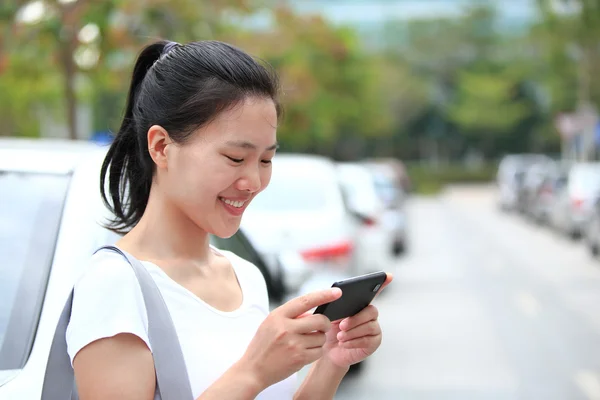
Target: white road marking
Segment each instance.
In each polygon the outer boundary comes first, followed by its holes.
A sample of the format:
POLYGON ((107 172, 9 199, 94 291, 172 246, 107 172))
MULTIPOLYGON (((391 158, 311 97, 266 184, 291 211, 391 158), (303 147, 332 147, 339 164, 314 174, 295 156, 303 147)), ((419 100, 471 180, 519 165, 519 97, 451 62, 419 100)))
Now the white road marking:
POLYGON ((522 291, 516 294, 515 300, 517 307, 526 315, 532 317, 536 316, 539 312, 540 308, 540 305, 537 299, 529 292, 522 291))
POLYGON ((594 374, 592 371, 586 370, 579 370, 574 376, 574 380, 579 389, 582 391, 589 400, 600 400, 600 380, 598 374, 594 374))

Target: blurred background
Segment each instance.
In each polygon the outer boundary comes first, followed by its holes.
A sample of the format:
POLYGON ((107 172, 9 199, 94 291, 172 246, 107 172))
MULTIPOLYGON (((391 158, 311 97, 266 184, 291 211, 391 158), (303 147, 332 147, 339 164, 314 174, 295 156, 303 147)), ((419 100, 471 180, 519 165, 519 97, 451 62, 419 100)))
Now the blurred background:
POLYGON ((134 60, 143 45, 162 38, 180 42, 214 39, 232 43, 273 65, 281 75, 285 116, 278 133, 282 151, 275 157, 273 182, 247 209, 240 231, 230 239, 213 238, 213 244, 253 261, 265 275, 273 308, 292 297, 350 276, 380 270, 395 273, 395 281, 377 300, 385 336, 381 350, 352 370, 339 389, 338 399, 600 399, 600 263, 595 259, 600 251, 600 118, 600 0, 2 0, 0 7, 0 283, 0 398, 37 398, 35 380, 41 379, 33 364, 44 365, 44 345, 33 346, 50 329, 43 326, 47 305, 61 303, 60 286, 68 287, 85 257, 98 245, 117 240, 95 223, 104 212, 97 191, 97 173, 102 157, 119 126, 134 60))

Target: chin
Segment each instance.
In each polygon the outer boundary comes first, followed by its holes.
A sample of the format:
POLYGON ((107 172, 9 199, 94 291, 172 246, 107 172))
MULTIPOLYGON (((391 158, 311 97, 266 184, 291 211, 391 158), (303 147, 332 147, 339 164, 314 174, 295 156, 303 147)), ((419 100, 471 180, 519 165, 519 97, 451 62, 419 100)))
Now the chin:
POLYGON ((227 239, 233 236, 239 229, 239 224, 236 224, 236 226, 223 226, 218 229, 212 229, 211 234, 218 237, 223 239, 227 239))

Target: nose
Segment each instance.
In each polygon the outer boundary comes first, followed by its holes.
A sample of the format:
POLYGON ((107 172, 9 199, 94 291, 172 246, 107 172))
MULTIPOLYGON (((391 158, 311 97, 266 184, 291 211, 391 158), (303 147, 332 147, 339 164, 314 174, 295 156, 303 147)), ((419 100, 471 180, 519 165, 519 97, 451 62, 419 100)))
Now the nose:
POLYGON ((253 193, 259 191, 261 187, 261 176, 259 168, 255 167, 246 168, 242 177, 238 181, 237 189, 241 191, 245 191, 253 193))

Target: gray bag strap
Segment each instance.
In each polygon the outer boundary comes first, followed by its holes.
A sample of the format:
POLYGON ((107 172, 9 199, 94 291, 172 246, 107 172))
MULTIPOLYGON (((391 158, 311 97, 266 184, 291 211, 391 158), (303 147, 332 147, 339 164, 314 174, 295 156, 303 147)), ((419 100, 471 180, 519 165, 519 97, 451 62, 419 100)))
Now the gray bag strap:
MULTIPOLYGON (((157 385, 155 400, 193 400, 192 392, 185 362, 178 338, 168 309, 156 284, 144 266, 134 257, 114 246, 104 246, 96 251, 105 249, 119 253, 127 260, 132 267, 140 285, 148 317, 148 328, 149 340, 152 348, 157 385)), ((70 319, 73 296, 72 290, 61 314, 54 336, 49 355, 43 386, 41 400, 78 400, 74 377, 74 373, 67 350, 66 331, 70 319)))

